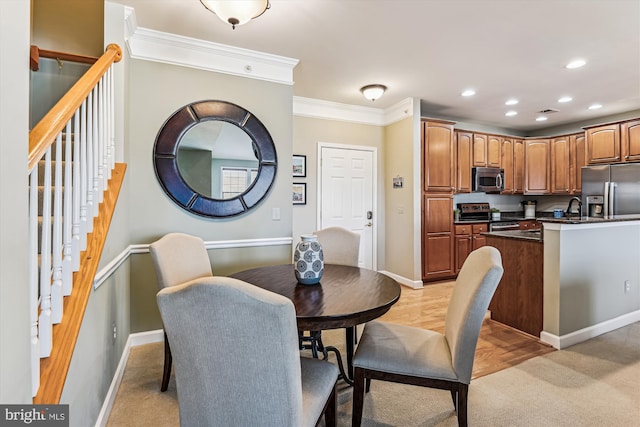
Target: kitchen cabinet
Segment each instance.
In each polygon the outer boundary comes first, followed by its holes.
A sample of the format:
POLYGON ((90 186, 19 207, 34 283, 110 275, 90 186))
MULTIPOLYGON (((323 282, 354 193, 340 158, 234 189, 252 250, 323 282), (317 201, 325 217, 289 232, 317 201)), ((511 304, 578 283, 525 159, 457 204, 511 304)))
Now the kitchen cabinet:
POLYGON ((513 177, 514 181, 513 188, 513 194, 523 194, 525 187, 525 147, 524 140, 513 140, 513 170, 514 168, 513 177))
POLYGON ((537 230, 541 229, 541 223, 533 219, 529 220, 527 220, 519 221, 519 226, 520 230, 537 230))
POLYGON ((502 138, 494 135, 489 135, 487 142, 487 167, 501 167, 501 154, 502 138))
POLYGON ((422 280, 431 280, 449 278, 455 276, 454 253, 454 236, 452 216, 453 208, 453 194, 425 194, 423 201, 423 217, 422 258, 422 280))
POLYGON ((464 262, 470 253, 472 251, 486 245, 486 238, 482 233, 488 232, 488 223, 479 223, 475 224, 459 224, 455 225, 455 255, 456 275, 460 270, 464 262))
POLYGON ((569 141, 570 155, 570 194, 574 195, 577 194, 581 194, 581 185, 582 181, 581 179, 582 167, 586 165, 586 140, 584 132, 578 134, 570 135, 569 141))
POLYGON ((603 164, 618 162, 621 160, 620 147, 621 149, 620 128, 620 124, 616 123, 590 128, 586 128, 586 155, 588 164, 603 164))
POLYGON ((473 141, 473 134, 468 132, 455 131, 456 149, 455 155, 456 159, 455 163, 456 177, 456 193, 470 193, 472 189, 471 184, 471 156, 473 141))
POLYGON ((640 120, 635 120, 626 122, 621 125, 621 145, 622 157, 624 161, 640 161, 640 120))
POLYGON ((489 306, 492 319, 532 335, 538 338, 543 327, 543 243, 538 241, 531 241, 488 235, 486 244, 496 247, 501 253, 504 272, 489 306))
POLYGON ((472 159, 472 163, 474 167, 487 167, 487 135, 483 134, 473 134, 473 144, 472 159))
POLYGON ((560 136, 550 140, 550 152, 551 174, 551 194, 569 194, 570 190, 570 147, 569 136, 560 136))
POLYGON ((504 188, 502 192, 504 194, 514 194, 514 183, 515 179, 514 174, 514 143, 512 139, 508 138, 503 138, 501 146, 501 161, 502 167, 504 171, 504 188))
POLYGON ((455 188, 454 173, 454 138, 453 123, 449 122, 425 121, 422 125, 423 177, 423 191, 432 192, 453 192, 455 188))
POLYGON ((549 139, 534 139, 525 141, 525 185, 524 194, 533 194, 535 195, 550 194, 551 190, 550 180, 550 146, 549 139))

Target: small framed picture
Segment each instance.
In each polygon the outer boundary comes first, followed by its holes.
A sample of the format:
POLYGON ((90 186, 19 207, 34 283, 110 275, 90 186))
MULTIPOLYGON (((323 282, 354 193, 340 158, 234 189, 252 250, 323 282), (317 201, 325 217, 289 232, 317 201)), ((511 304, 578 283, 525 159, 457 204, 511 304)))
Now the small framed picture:
POLYGON ((306 177, 306 156, 304 155, 293 155, 293 177, 306 177))
POLYGON ((293 205, 306 205, 306 183, 293 183, 293 188, 292 199, 293 205))

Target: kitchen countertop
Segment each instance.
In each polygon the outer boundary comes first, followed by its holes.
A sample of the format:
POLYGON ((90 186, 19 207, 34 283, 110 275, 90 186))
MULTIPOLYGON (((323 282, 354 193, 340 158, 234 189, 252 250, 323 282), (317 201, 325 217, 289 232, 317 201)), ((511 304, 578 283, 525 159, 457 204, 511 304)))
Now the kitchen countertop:
POLYGON ((486 236, 500 237, 505 238, 524 240, 538 242, 543 243, 543 234, 541 230, 504 230, 502 231, 494 231, 483 233, 482 234, 486 236))
POLYGON ((610 222, 635 221, 640 220, 640 214, 630 214, 626 215, 618 215, 610 216, 603 218, 570 216, 568 217, 556 218, 542 217, 536 219, 541 222, 567 224, 594 224, 610 222))

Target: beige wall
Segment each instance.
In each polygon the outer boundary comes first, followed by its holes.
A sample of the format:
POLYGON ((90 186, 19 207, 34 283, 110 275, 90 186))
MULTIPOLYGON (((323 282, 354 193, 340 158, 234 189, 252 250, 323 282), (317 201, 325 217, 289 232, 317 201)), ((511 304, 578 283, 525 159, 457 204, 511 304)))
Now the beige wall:
POLYGON ((416 186, 420 186, 420 182, 414 182, 414 145, 413 118, 407 118, 399 122, 386 126, 384 134, 385 146, 383 157, 385 164, 385 174, 383 190, 386 194, 386 201, 385 205, 386 215, 385 225, 387 238, 385 242, 384 251, 386 255, 386 261, 385 270, 412 280, 414 279, 414 249, 416 241, 420 242, 420 231, 419 224, 414 224, 414 208, 420 205, 420 200, 414 198, 416 186), (393 189, 393 178, 399 176, 403 178, 403 188, 393 189))
MULTIPOLYGON (((383 244, 385 239, 384 228, 385 203, 384 198, 383 183, 385 166, 382 154, 384 146, 383 128, 379 126, 353 123, 324 119, 295 116, 293 120, 293 153, 307 156, 307 178, 296 178, 295 182, 307 182, 307 204, 293 206, 293 235, 294 243, 298 241, 300 235, 309 233, 317 229, 317 181, 318 143, 326 143, 375 147, 378 151, 378 162, 377 166, 378 180, 378 197, 376 210, 378 239, 378 269, 382 269, 384 265, 384 249, 383 244)), ((288 171, 292 170, 290 161, 288 171)), ((293 181, 289 172, 289 180, 293 181)))
POLYGON ((29 76, 26 68, 29 58, 29 30, 30 6, 28 1, 8 1, 0 0, 0 49, 2 56, 0 63, 0 147, 0 237, 0 403, 31 403, 31 386, 28 267, 28 242, 25 238, 28 234, 28 208, 26 171, 28 146, 29 88, 29 76))
POLYGON ((32 20, 32 38, 31 43, 42 49, 59 51, 91 56, 100 56, 103 52, 104 0, 32 0, 33 7, 32 20))

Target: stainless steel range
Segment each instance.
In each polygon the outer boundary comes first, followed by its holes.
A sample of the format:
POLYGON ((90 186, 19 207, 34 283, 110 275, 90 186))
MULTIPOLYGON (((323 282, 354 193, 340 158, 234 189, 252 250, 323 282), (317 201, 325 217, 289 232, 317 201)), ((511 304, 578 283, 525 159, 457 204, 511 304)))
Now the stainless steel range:
POLYGON ((484 221, 489 222, 489 231, 508 230, 516 230, 520 229, 519 221, 517 219, 509 218, 503 218, 499 220, 491 220, 491 211, 489 203, 458 203, 457 207, 460 211, 460 222, 477 222, 484 221))

